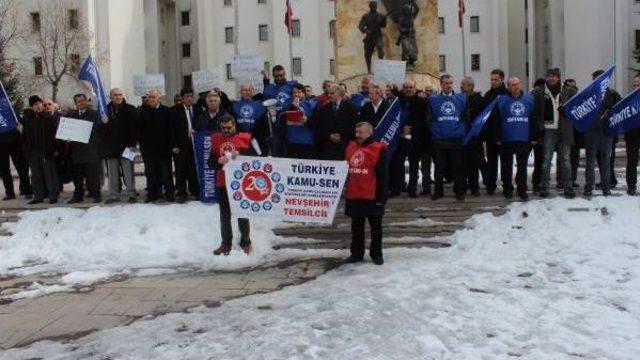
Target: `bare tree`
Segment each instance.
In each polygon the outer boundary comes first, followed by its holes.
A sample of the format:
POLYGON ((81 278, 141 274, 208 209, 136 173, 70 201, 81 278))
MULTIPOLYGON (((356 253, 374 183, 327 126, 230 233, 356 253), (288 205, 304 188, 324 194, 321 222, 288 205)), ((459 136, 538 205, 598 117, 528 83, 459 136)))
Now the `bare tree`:
POLYGON ((20 35, 17 17, 17 12, 14 0, 0 0, 0 81, 4 86, 11 100, 17 107, 21 106, 21 95, 18 89, 18 78, 16 74, 16 63, 14 59, 9 58, 7 52, 20 35))

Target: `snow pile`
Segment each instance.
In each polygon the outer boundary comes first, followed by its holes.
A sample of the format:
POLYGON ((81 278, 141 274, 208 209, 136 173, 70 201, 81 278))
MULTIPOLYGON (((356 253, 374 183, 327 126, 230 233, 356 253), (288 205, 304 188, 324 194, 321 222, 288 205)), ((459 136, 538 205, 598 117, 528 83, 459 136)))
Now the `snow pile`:
MULTIPOLYGON (((21 276, 49 272, 61 274, 61 285, 49 288, 36 284, 22 293, 0 296, 14 299, 27 296, 37 296, 54 291, 69 290, 74 285, 87 285, 119 274, 143 276, 171 273, 180 270, 232 270, 276 262, 293 257, 327 255, 327 252, 305 253, 299 250, 287 250, 273 251, 272 247, 281 241, 270 231, 278 223, 262 219, 252 222, 251 234, 254 250, 251 256, 247 256, 237 247, 230 255, 216 257, 210 252, 220 244, 218 207, 194 203, 186 205, 133 205, 110 207, 96 207, 86 210, 62 208, 20 213, 20 222, 4 224, 5 228, 16 235, 0 238, 0 275, 12 275, 21 276)), ((234 236, 240 237, 234 220, 234 236)))
POLYGON ((387 251, 385 267, 362 264, 344 266, 311 282, 277 292, 230 301, 215 309, 199 309, 189 314, 173 314, 97 333, 68 344, 42 342, 25 349, 6 351, 0 359, 52 358, 194 359, 201 358, 224 359, 456 359, 637 359, 640 347, 640 202, 632 197, 569 201, 558 199, 512 205, 508 214, 497 218, 489 214, 476 216, 470 222, 474 229, 461 231, 452 237, 456 244, 447 250, 401 249, 387 251))

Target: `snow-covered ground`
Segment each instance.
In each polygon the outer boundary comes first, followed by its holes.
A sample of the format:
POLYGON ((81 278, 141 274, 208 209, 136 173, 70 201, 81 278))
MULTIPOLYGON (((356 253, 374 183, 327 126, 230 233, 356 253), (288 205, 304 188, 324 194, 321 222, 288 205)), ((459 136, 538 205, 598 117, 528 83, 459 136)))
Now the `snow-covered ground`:
MULTIPOLYGON (((86 285, 118 275, 145 276, 189 270, 232 270, 279 262, 288 258, 334 255, 331 251, 309 253, 299 250, 285 249, 273 252, 272 247, 288 240, 274 236, 271 230, 277 223, 261 219, 252 221, 251 235, 254 251, 250 256, 246 256, 238 247, 228 256, 215 257, 211 253, 220 243, 218 208, 193 202, 186 205, 132 205, 109 207, 94 207, 87 210, 59 208, 21 213, 19 222, 3 224, 5 228, 15 234, 10 237, 3 237, 0 242, 0 276, 21 276, 46 273, 61 274, 60 284, 49 286, 35 283, 23 292, 0 294, 0 298, 14 299, 71 290, 73 286, 86 285)), ((240 236, 234 223, 235 235, 240 236)))
POLYGON ((490 214, 476 216, 468 222, 474 228, 460 231, 453 236, 454 246, 443 250, 394 249, 386 252, 386 264, 380 268, 369 263, 344 266, 311 282, 269 294, 252 296, 230 301, 215 309, 200 308, 188 314, 172 314, 97 333, 69 343, 41 342, 27 348, 0 352, 0 359, 46 358, 51 359, 303 359, 519 359, 639 359, 640 348, 640 199, 627 197, 609 197, 591 201, 555 199, 512 205, 508 213, 498 218, 490 214))

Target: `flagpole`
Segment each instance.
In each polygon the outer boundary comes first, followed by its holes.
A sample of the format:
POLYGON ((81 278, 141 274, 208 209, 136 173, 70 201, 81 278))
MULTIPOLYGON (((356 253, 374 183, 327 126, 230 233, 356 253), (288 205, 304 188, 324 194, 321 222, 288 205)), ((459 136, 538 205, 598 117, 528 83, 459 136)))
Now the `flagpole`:
POLYGON ((292 33, 291 29, 288 29, 289 43, 289 54, 290 62, 291 76, 291 80, 295 80, 295 75, 293 67, 293 50, 292 33))
POLYGON ((460 17, 461 21, 460 22, 462 41, 462 58, 463 76, 467 76, 466 59, 466 48, 465 35, 464 16, 464 12, 461 12, 460 17))

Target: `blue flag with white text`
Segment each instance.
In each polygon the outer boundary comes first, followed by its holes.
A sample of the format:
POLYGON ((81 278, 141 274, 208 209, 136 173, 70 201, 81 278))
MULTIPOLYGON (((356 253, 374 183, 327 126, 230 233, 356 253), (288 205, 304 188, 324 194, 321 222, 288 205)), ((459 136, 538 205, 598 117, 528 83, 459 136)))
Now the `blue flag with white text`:
POLYGON ((211 154, 211 132, 204 130, 194 132, 193 139, 194 152, 200 188, 200 193, 199 200, 203 203, 212 204, 217 202, 216 183, 216 169, 209 167, 209 161, 211 154))
POLYGON ((464 145, 466 145, 475 137, 479 136, 490 116, 500 96, 498 96, 488 105, 485 108, 473 121, 470 131, 467 134, 463 142, 464 145))
POLYGON ((3 86, 0 82, 0 133, 5 133, 11 131, 17 127, 18 121, 17 117, 12 106, 10 99, 3 86))
POLYGON ((97 102, 97 110, 101 117, 106 116, 107 114, 107 107, 108 101, 102 85, 101 79, 99 74, 97 66, 90 55, 85 61, 78 74, 78 79, 90 83, 94 94, 95 94, 97 102))
POLYGON ((407 113, 403 111, 398 97, 396 98, 391 105, 379 123, 374 130, 373 139, 381 143, 386 145, 389 156, 391 156, 395 151, 397 147, 399 138, 402 132, 402 130, 407 120, 407 113))
POLYGON ((564 115, 571 120, 575 128, 580 132, 585 132, 590 129, 597 118, 603 103, 606 91, 612 78, 615 66, 611 66, 606 71, 580 92, 574 96, 566 103, 562 107, 564 115))
POLYGON ((607 121, 605 125, 605 130, 608 135, 613 136, 619 133, 632 130, 640 127, 640 88, 636 89, 615 105, 607 112, 607 121))

